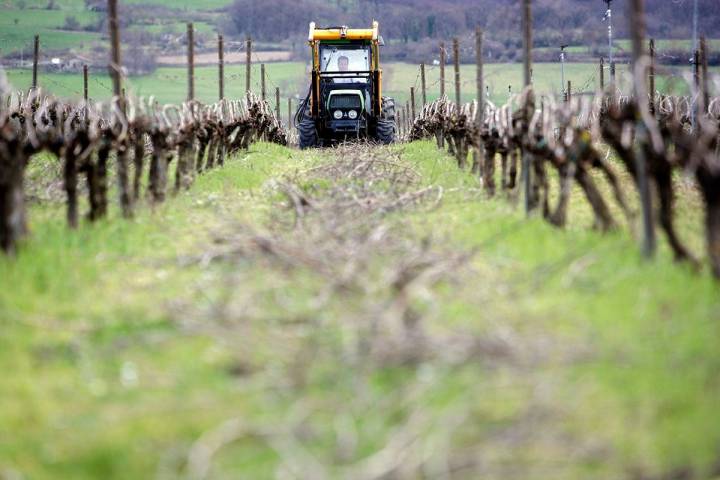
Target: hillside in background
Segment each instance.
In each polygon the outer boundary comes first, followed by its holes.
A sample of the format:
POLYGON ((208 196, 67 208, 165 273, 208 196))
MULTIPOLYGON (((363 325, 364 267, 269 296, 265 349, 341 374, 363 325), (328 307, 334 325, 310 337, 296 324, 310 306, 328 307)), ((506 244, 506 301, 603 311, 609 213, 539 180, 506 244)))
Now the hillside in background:
MULTIPOLYGON (((401 57, 408 44, 436 44, 437 40, 470 35, 479 24, 486 33, 486 49, 492 58, 515 59, 516 50, 521 49, 519 0, 361 0, 332 1, 312 0, 268 0, 259 5, 254 0, 236 0, 229 8, 230 17, 220 25, 227 33, 250 34, 255 38, 267 41, 280 41, 289 37, 303 38, 309 21, 315 21, 322 25, 348 25, 367 24, 374 18, 382 20, 382 32, 393 55, 401 57)), ((603 20, 606 4, 598 0, 537 0, 533 2, 534 24, 534 42, 536 47, 558 47, 563 44, 601 47, 606 45, 607 25, 603 20)), ((692 36, 692 0, 647 0, 648 35, 661 39, 686 39, 692 36)), ((699 31, 710 38, 720 37, 720 10, 716 0, 699 0, 699 31)), ((628 38, 628 28, 625 12, 627 5, 625 0, 616 0, 614 4, 614 28, 618 38, 628 38)))
MULTIPOLYGON (((281 51, 280 57, 301 60, 306 57, 305 40, 309 21, 314 21, 323 26, 343 25, 363 26, 378 18, 386 45, 383 55, 385 59, 415 63, 431 62, 437 58, 438 43, 458 36, 462 41, 461 61, 473 61, 472 39, 476 25, 485 31, 484 51, 487 62, 514 62, 520 59, 519 0, 267 0, 261 3, 253 0, 215 0, 202 2, 159 0, 126 0, 120 2, 124 56, 129 73, 133 75, 150 73, 159 65, 173 65, 165 60, 183 56, 186 48, 186 23, 194 22, 197 52, 215 52, 217 33, 225 34, 229 61, 241 59, 246 35, 253 37, 255 51, 281 51)), ((64 71, 77 71, 81 63, 104 70, 107 57, 106 0, 0 0, 0 57, 5 67, 23 67, 31 54, 34 34, 40 34, 45 64, 50 65, 51 58, 58 58, 64 71)), ((535 60, 540 62, 557 61, 559 45, 570 45, 568 61, 593 62, 606 53, 607 24, 603 20, 605 3, 598 0, 535 0, 533 4, 535 60)), ((661 40, 659 60, 664 63, 687 64, 692 28, 692 0, 646 0, 649 36, 661 40)), ((720 38, 720 11, 715 0, 699 0, 699 32, 712 39, 720 38)), ((622 61, 627 50, 626 0, 614 0, 613 24, 617 40, 618 58, 622 61)), ((710 57, 710 64, 720 63, 716 50, 710 57)))
MULTIPOLYGON (((520 0, 324 0, 267 0, 260 5, 252 0, 236 0, 229 9, 233 23, 225 25, 226 29, 249 34, 264 40, 281 40, 291 35, 303 35, 310 20, 326 25, 367 23, 373 18, 382 19, 384 36, 394 40, 416 41, 428 38, 447 38, 473 30, 478 24, 487 32, 489 38, 501 41, 507 38, 517 39, 520 22, 520 0)), ((604 41, 606 32, 602 22, 606 3, 598 0, 535 0, 533 4, 535 40, 539 46, 553 46, 563 41, 573 43, 604 41)), ((648 33, 658 38, 688 38, 692 32, 692 0, 647 0, 648 33)), ((720 11, 716 0, 699 0, 699 29, 709 37, 720 36, 720 11)), ((618 37, 627 37, 628 31, 625 18, 626 0, 615 0, 613 7, 615 13, 614 26, 618 37)))

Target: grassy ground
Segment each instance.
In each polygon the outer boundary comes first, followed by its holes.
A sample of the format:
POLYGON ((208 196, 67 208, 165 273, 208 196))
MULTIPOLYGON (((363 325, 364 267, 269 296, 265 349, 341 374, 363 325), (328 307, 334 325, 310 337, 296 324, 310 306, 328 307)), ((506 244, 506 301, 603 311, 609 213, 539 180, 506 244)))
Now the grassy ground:
MULTIPOLYGON (((414 179, 408 192, 434 187, 424 202, 393 213, 362 214, 364 194, 376 190, 380 198, 392 185, 325 178, 317 168, 335 160, 330 152, 301 152, 260 143, 222 168, 199 178, 194 187, 153 212, 146 208, 131 223, 115 218, 68 233, 57 200, 57 184, 47 180, 57 166, 37 161, 29 173, 40 203, 31 207, 32 235, 17 259, 0 261, 0 474, 40 478, 275 478, 369 478, 400 460, 395 476, 451 478, 714 478, 720 441, 715 409, 720 399, 719 287, 709 278, 673 264, 665 248, 655 263, 640 260, 637 246, 626 231, 605 235, 589 230, 590 212, 576 196, 568 231, 555 230, 537 218, 528 220, 505 199, 487 200, 477 193, 478 182, 426 142, 397 146, 380 157, 382 164, 397 165, 414 179), (290 184, 313 208, 293 227, 299 206, 289 209, 282 193, 290 184), (359 198, 358 214, 337 224, 344 190, 359 198)), ((678 199, 684 235, 695 245, 702 243, 697 198, 690 190, 678 199)))

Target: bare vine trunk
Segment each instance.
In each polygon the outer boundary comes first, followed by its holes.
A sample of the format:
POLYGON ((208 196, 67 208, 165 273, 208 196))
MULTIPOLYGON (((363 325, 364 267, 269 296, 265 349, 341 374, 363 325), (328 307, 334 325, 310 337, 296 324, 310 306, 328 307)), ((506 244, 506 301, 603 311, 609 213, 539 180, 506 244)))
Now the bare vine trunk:
POLYGON ((78 228, 78 197, 77 193, 78 175, 77 161, 75 155, 72 151, 66 151, 64 162, 64 187, 66 194, 67 209, 66 214, 68 225, 72 230, 78 228))
POLYGON ((111 151, 111 145, 108 141, 98 149, 96 173, 97 188, 96 192, 97 196, 96 200, 97 210, 96 215, 93 220, 103 218, 107 215, 108 203, 108 182, 107 169, 108 161, 111 151))
POLYGON ((0 158, 0 247, 5 253, 13 255, 16 251, 17 243, 27 232, 26 209, 24 201, 24 173, 27 160, 22 156, 17 155, 9 158, 0 158))
POLYGON ((129 147, 128 142, 124 141, 117 145, 117 168, 119 196, 122 214, 123 218, 128 218, 132 217, 132 197, 130 190, 128 166, 129 162, 129 147))
POLYGON ((134 168, 133 184, 132 195, 133 203, 137 203, 139 201, 141 194, 141 181, 144 167, 145 143, 142 134, 136 136, 134 146, 134 154, 133 158, 134 168))

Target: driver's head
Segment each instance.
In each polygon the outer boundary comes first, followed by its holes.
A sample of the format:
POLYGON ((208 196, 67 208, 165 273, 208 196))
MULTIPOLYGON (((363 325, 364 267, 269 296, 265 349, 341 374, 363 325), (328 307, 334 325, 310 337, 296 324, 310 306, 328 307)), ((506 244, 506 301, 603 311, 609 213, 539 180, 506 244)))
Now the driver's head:
POLYGON ((341 71, 348 71, 349 69, 349 58, 346 56, 340 56, 338 59, 338 70, 341 71))

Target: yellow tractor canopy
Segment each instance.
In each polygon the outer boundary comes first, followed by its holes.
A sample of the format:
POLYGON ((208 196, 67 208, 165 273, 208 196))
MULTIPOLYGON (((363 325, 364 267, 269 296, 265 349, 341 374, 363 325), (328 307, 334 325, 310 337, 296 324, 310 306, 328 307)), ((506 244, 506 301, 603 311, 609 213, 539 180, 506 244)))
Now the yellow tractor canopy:
POLYGON ((308 41, 312 42, 328 40, 369 40, 378 41, 379 37, 379 26, 377 21, 373 21, 372 29, 352 29, 345 27, 338 27, 323 29, 316 28, 316 24, 313 22, 310 23, 310 27, 308 41))

